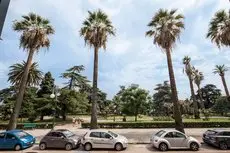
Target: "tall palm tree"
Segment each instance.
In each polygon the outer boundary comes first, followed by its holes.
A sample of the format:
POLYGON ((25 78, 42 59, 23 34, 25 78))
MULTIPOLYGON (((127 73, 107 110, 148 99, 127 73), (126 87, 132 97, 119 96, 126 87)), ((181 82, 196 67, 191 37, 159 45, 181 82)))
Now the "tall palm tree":
POLYGON ((229 97, 229 93, 227 85, 225 79, 225 72, 229 71, 228 70, 228 68, 224 65, 216 65, 214 70, 213 73, 215 74, 219 74, 221 78, 225 91, 227 97, 229 97))
POLYGON ((191 94, 193 102, 194 110, 194 115, 195 119, 199 119, 200 118, 199 113, 197 101, 195 97, 195 95, 193 83, 194 77, 193 73, 193 69, 190 62, 191 62, 191 58, 189 56, 185 56, 183 59, 183 63, 185 66, 184 71, 188 77, 189 81, 191 94))
MULTIPOLYGON (((9 79, 8 77, 8 81, 18 89, 18 88, 20 85, 21 81, 23 77, 24 69, 25 71, 26 62, 24 61, 21 63, 17 63, 10 66, 10 72, 8 73, 9 79)), ((42 73, 38 68, 38 63, 34 62, 35 63, 32 63, 30 68, 27 81, 27 85, 25 86, 32 86, 39 85, 39 83, 42 79, 42 73)))
POLYGON ((184 17, 182 14, 177 14, 177 10, 166 10, 160 9, 153 17, 148 26, 150 30, 146 32, 146 36, 153 37, 153 43, 157 45, 161 48, 163 49, 167 56, 167 60, 169 73, 170 82, 172 93, 172 99, 174 106, 174 115, 176 127, 176 129, 182 132, 184 132, 184 126, 182 120, 178 98, 176 85, 173 68, 171 54, 172 49, 175 44, 177 39, 179 39, 182 29, 184 29, 184 25, 183 21, 184 17))
POLYGON ((230 12, 226 12, 225 10, 221 10, 217 12, 212 19, 209 24, 209 30, 208 28, 207 38, 210 38, 212 42, 216 44, 219 48, 222 46, 230 47, 230 12))
POLYGON ((100 48, 102 48, 106 49, 106 45, 108 40, 108 36, 111 35, 115 36, 115 30, 111 22, 106 14, 100 10, 98 10, 94 12, 88 11, 89 15, 87 19, 83 22, 83 26, 80 30, 80 36, 84 38, 85 42, 89 47, 93 47, 94 49, 94 62, 93 79, 93 83, 92 102, 91 123, 91 127, 92 129, 97 128, 97 101, 96 103, 97 97, 97 90, 98 70, 98 52, 100 48))
POLYGON ((22 103, 25 90, 27 82, 29 71, 32 64, 32 62, 33 56, 35 52, 39 52, 39 49, 44 47, 49 48, 50 44, 49 35, 54 34, 54 30, 52 26, 50 25, 50 21, 38 15, 33 13, 29 13, 28 15, 24 16, 22 16, 22 20, 18 21, 17 19, 14 23, 13 26, 14 31, 19 32, 21 33, 20 40, 20 48, 24 48, 22 49, 28 52, 28 57, 26 63, 25 68, 22 79, 20 83, 19 92, 18 92, 14 110, 11 116, 8 127, 8 130, 14 129, 16 128, 17 120, 22 103))
POLYGON ((201 88, 200 87, 201 83, 204 79, 204 77, 203 73, 198 70, 194 68, 193 69, 194 79, 194 83, 195 83, 198 89, 198 94, 200 99, 201 105, 202 110, 205 109, 204 103, 203 100, 201 93, 201 88))
POLYGON ((73 89, 77 87, 79 88, 83 88, 87 86, 86 84, 90 83, 89 82, 86 77, 81 75, 80 73, 83 71, 84 71, 84 66, 82 65, 78 65, 80 66, 74 66, 66 70, 66 72, 62 73, 61 77, 68 79, 69 79, 71 80, 67 83, 68 85, 68 89, 72 90, 73 89))

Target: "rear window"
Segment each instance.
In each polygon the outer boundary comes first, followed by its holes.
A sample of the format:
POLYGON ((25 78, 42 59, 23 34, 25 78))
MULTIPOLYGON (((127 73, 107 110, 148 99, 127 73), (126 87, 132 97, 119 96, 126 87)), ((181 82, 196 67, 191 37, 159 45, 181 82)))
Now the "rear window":
POLYGON ((205 132, 207 133, 205 134, 213 135, 217 134, 217 131, 209 130, 205 132))
POLYGON ((159 137, 164 134, 165 132, 166 131, 162 130, 158 132, 154 135, 159 137))

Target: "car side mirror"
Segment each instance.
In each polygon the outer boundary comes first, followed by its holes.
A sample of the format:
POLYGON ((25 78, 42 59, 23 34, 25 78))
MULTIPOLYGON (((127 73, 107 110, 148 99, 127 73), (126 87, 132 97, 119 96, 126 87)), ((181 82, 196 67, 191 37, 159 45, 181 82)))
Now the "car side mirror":
POLYGON ((112 137, 108 138, 111 140, 114 138, 112 137))
POLYGON ((60 137, 63 139, 65 139, 65 137, 63 136, 60 137))
POLYGON ((14 140, 17 138, 13 137, 10 139, 14 140))

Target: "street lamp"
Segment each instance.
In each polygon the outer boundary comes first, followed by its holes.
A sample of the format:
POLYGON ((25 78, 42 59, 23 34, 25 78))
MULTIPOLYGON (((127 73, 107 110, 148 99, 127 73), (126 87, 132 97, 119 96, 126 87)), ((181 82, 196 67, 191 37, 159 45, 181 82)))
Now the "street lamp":
POLYGON ((52 122, 53 126, 52 128, 54 129, 55 123, 56 112, 57 106, 57 97, 60 96, 60 93, 57 92, 57 87, 55 86, 54 85, 53 92, 50 96, 50 98, 54 100, 55 103, 53 115, 53 124, 52 122), (54 99, 55 97, 55 101, 54 99))

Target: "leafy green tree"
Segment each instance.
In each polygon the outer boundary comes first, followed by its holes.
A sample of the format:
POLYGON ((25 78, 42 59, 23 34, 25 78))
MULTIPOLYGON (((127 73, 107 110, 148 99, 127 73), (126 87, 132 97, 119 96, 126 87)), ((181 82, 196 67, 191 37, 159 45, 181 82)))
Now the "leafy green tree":
POLYGON ((140 86, 133 84, 127 88, 123 91, 122 92, 121 96, 122 106, 122 113, 129 115, 134 115, 135 117, 135 121, 137 121, 137 118, 138 114, 144 114, 146 109, 146 107, 148 103, 148 95, 149 95, 148 91, 145 90, 138 87, 140 86))
POLYGON ((207 109, 212 107, 216 102, 219 97, 220 99, 221 94, 221 90, 220 89, 216 89, 218 88, 214 85, 212 84, 208 84, 206 85, 203 87, 202 87, 200 91, 201 91, 202 98, 204 101, 205 108, 207 108, 207 109))
POLYGON ((81 93, 74 90, 65 89, 61 89, 61 93, 59 97, 58 98, 58 107, 63 120, 67 120, 66 119, 67 112, 68 113, 74 114, 81 113, 81 114, 86 113, 86 112, 89 106, 88 100, 87 98, 87 94, 85 93, 81 93))
POLYGON ((92 99, 92 103, 91 122, 91 129, 93 129, 97 128, 97 90, 98 70, 98 53, 99 49, 103 47, 105 50, 106 48, 106 44, 108 40, 108 36, 111 35, 115 35, 115 31, 113 26, 111 22, 106 14, 100 10, 94 12, 88 11, 89 15, 87 19, 83 22, 83 26, 80 31, 80 36, 84 38, 86 44, 91 47, 94 47, 94 61, 93 80, 93 84, 92 99))
POLYGON ((219 114, 221 114, 223 116, 227 114, 229 111, 230 113, 230 104, 227 97, 219 97, 216 102, 212 108, 212 110, 219 114))
MULTIPOLYGON (((25 71, 26 62, 24 61, 21 63, 17 63, 10 66, 10 69, 8 75, 9 76, 8 80, 11 84, 17 88, 18 88, 23 77, 24 69, 25 71)), ((34 86, 38 85, 42 78, 42 72, 38 69, 38 65, 35 61, 31 66, 28 74, 27 85, 25 86, 34 86)))
POLYGON ((193 68, 191 64, 191 58, 189 56, 185 56, 182 61, 183 61, 183 63, 185 66, 184 71, 188 77, 190 86, 191 96, 193 101, 194 111, 194 115, 195 119, 199 119, 200 118, 199 113, 199 111, 197 101, 195 95, 194 87, 193 85, 194 77, 193 68))
POLYGON ((219 49, 221 46, 225 47, 229 47, 230 45, 230 36, 229 38, 230 32, 230 26, 229 28, 230 20, 230 14, 229 10, 227 13, 225 10, 221 10, 217 12, 216 13, 212 19, 211 20, 209 24, 209 30, 208 28, 207 38, 210 38, 212 42, 216 44, 218 47, 219 49))
POLYGON ((224 65, 216 65, 216 66, 213 72, 215 74, 219 74, 221 78, 225 91, 227 97, 229 97, 229 93, 227 85, 225 78, 225 72, 229 71, 228 70, 228 68, 224 65))
POLYGON ((169 73, 170 82, 172 94, 172 99, 174 106, 174 116, 176 127, 176 129, 182 132, 184 132, 184 126, 182 120, 178 98, 176 85, 173 68, 172 60, 171 56, 171 52, 176 43, 177 39, 179 39, 182 29, 184 29, 184 16, 181 14, 177 14, 177 10, 166 10, 160 9, 152 18, 152 19, 148 25, 150 29, 150 30, 146 32, 146 36, 152 37, 153 39, 153 43, 163 49, 167 56, 167 60, 169 73))
POLYGON ((49 72, 47 72, 44 76, 40 85, 40 88, 37 93, 38 97, 36 100, 37 102, 36 108, 40 113, 40 120, 43 120, 43 117, 46 115, 51 115, 54 108, 53 100, 50 97, 50 96, 53 92, 54 88, 54 78, 53 78, 51 73, 49 72))
POLYGON ((67 71, 65 72, 60 76, 67 79, 69 79, 69 82, 67 84, 67 88, 71 90, 73 89, 80 88, 78 89, 83 89, 87 87, 88 87, 88 83, 90 82, 87 78, 86 76, 81 75, 81 72, 84 71, 84 66, 82 65, 78 66, 74 66, 69 69, 65 70, 67 71))
POLYGON ((14 110, 11 116, 7 130, 11 130, 16 128, 17 120, 20 111, 27 82, 28 78, 29 71, 32 64, 32 62, 33 56, 35 52, 39 52, 40 48, 46 47, 47 49, 50 45, 50 41, 48 36, 52 34, 54 34, 54 30, 50 23, 48 19, 42 18, 42 17, 38 15, 33 13, 30 13, 26 16, 22 16, 23 19, 19 21, 16 20, 13 25, 13 27, 14 31, 22 33, 20 37, 20 47, 27 51, 29 55, 28 56, 25 67, 20 84, 15 105, 14 110))
POLYGON ((153 100, 152 110, 155 110, 152 112, 156 115, 161 115, 165 116, 166 115, 168 116, 169 114, 167 108, 165 106, 168 104, 172 104, 172 100, 171 96, 172 96, 170 84, 168 84, 168 81, 164 81, 164 83, 163 84, 159 84, 155 85, 158 86, 154 89, 155 93, 153 95, 152 101, 153 100))

